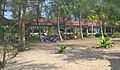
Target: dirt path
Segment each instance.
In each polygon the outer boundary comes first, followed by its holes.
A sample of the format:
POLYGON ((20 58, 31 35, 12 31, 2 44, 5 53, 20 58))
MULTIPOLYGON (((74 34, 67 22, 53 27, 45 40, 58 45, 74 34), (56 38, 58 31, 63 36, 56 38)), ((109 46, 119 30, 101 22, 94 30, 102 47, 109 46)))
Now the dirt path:
POLYGON ((120 68, 120 43, 118 38, 118 40, 114 39, 115 40, 117 44, 116 43, 115 47, 108 49, 98 49, 86 48, 86 47, 95 45, 96 43, 93 42, 96 40, 92 39, 87 39, 83 40, 76 40, 66 41, 63 43, 41 43, 43 44, 37 43, 34 45, 32 50, 27 51, 20 53, 17 57, 10 61, 9 62, 6 68, 6 70, 119 70, 120 68), (68 47, 64 53, 60 54, 58 52, 59 48, 55 46, 59 44, 63 44, 67 46, 68 47), (71 46, 75 46, 78 47, 74 49, 70 48, 71 46))

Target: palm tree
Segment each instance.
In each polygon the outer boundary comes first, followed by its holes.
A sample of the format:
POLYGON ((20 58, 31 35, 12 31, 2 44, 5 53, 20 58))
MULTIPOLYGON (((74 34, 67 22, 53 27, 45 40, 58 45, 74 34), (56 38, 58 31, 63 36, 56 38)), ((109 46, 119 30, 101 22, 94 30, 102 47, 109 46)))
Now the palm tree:
POLYGON ((60 40, 61 41, 63 41, 63 39, 61 35, 60 29, 59 18, 59 9, 58 7, 57 14, 58 18, 57 19, 57 29, 60 40))

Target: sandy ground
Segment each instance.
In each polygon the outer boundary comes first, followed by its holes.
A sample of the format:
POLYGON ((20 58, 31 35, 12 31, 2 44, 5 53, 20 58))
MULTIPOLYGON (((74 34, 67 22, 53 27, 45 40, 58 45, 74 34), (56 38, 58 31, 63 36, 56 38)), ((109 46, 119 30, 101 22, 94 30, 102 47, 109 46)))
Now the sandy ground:
POLYGON ((17 57, 8 62, 8 63, 5 70, 120 70, 120 39, 116 38, 118 39, 112 39, 117 43, 114 46, 114 47, 107 49, 96 49, 91 47, 95 47, 97 45, 95 41, 95 39, 90 39, 78 40, 74 40, 66 41, 62 43, 35 43, 31 44, 33 45, 31 50, 20 53, 17 57), (65 45, 67 48, 65 52, 61 54, 58 53, 59 47, 56 47, 59 45, 65 45))

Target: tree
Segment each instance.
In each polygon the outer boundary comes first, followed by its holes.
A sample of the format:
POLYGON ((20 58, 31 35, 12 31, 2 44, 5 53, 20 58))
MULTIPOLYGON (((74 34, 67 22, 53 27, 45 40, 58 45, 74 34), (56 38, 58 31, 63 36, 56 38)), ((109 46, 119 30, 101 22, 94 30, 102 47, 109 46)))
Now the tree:
POLYGON ((51 8, 53 7, 55 7, 51 10, 55 12, 53 13, 55 18, 56 15, 57 19, 57 30, 60 41, 63 41, 63 39, 61 35, 60 29, 60 25, 59 20, 60 22, 59 18, 60 20, 60 11, 61 5, 60 1, 53 0, 49 3, 51 4, 51 8))
POLYGON ((72 0, 71 3, 73 9, 73 13, 74 17, 77 17, 75 18, 79 19, 79 29, 81 37, 82 40, 83 38, 82 25, 81 20, 82 18, 86 18, 89 13, 89 11, 92 7, 93 9, 93 6, 95 6, 96 1, 91 0, 87 1, 89 0, 72 0))
POLYGON ((22 20, 21 19, 22 25, 22 42, 24 48, 25 46, 25 22, 24 24, 25 19, 26 9, 28 5, 28 0, 24 0, 23 3, 23 9, 22 20))
POLYGON ((67 31, 66 30, 67 26, 66 23, 69 19, 70 17, 71 19, 71 11, 69 3, 69 1, 63 0, 60 1, 61 7, 59 9, 60 18, 61 16, 63 18, 64 30, 65 38, 66 40, 67 31))
POLYGON ((22 14, 21 13, 23 8, 22 7, 22 0, 17 1, 19 0, 11 0, 13 1, 9 2, 10 9, 12 13, 12 17, 16 22, 18 25, 18 40, 20 45, 22 40, 21 38, 22 38, 21 34, 22 36, 21 27, 22 29, 21 20, 21 16, 22 14))
MULTIPOLYGON (((103 7, 103 11, 107 17, 107 23, 108 21, 109 25, 116 26, 116 21, 117 23, 120 19, 120 11, 119 13, 120 5, 118 4, 120 1, 118 0, 113 0, 109 1, 105 0, 103 1, 101 6, 103 7)), ((113 29, 115 29, 114 27, 113 29)), ((113 32, 114 32, 114 31, 113 30, 113 32)))
POLYGON ((93 25, 94 21, 96 23, 98 23, 99 19, 99 17, 96 13, 95 15, 89 15, 88 17, 89 19, 92 23, 91 36, 92 38, 93 36, 93 29, 94 31, 93 25))
MULTIPOLYGON (((7 61, 13 58, 16 57, 17 54, 18 54, 18 47, 15 47, 18 46, 17 43, 16 46, 14 45, 14 43, 11 43, 11 41, 10 41, 11 39, 10 38, 11 33, 13 30, 15 28, 16 24, 9 23, 7 20, 4 19, 1 21, 1 24, 5 24, 0 26, 1 29, 0 31, 2 35, 3 34, 4 35, 5 34, 5 38, 2 41, 0 41, 0 45, 2 45, 0 49, 0 55, 1 55, 1 59, 0 59, 0 70, 2 69, 2 70, 4 70, 4 67, 5 67, 7 61), (4 22, 3 20, 5 20, 4 22), (2 22, 3 21, 3 22, 2 22)), ((2 18, 1 18, 2 19, 2 18)))
POLYGON ((60 40, 61 41, 63 41, 63 39, 61 35, 60 28, 59 17, 59 7, 57 10, 57 18, 58 16, 57 23, 57 29, 60 40))
POLYGON ((6 4, 8 2, 5 0, 0 0, 0 14, 4 16, 6 4))

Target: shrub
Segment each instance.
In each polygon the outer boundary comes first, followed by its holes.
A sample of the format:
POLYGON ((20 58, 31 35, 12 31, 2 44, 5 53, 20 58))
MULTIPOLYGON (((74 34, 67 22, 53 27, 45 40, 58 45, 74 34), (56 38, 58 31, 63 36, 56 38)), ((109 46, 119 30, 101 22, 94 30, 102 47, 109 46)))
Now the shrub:
MULTIPOLYGON (((102 34, 97 34, 99 33, 95 34, 95 37, 100 37, 102 34)), ((103 33, 104 37, 108 37, 110 35, 106 34, 104 34, 103 33)))
POLYGON ((100 34, 96 33, 98 34, 95 34, 95 37, 100 37, 100 34))
POLYGON ((66 47, 62 45, 61 47, 60 45, 60 50, 57 52, 60 53, 64 52, 67 47, 66 47))
POLYGON ((120 33, 118 32, 116 33, 115 34, 114 32, 113 37, 118 38, 120 38, 120 33))
POLYGON ((79 39, 80 37, 80 32, 76 32, 75 34, 79 39))
POLYGON ((97 42, 100 44, 95 47, 98 48, 107 48, 112 47, 113 42, 111 42, 111 38, 108 37, 104 37, 104 35, 102 35, 102 39, 97 39, 97 42))
POLYGON ((52 30, 54 30, 54 26, 50 26, 48 29, 47 37, 48 36, 49 38, 52 34, 53 36, 52 30))

